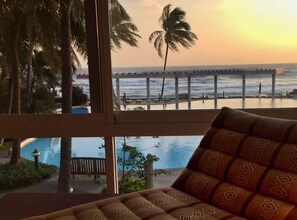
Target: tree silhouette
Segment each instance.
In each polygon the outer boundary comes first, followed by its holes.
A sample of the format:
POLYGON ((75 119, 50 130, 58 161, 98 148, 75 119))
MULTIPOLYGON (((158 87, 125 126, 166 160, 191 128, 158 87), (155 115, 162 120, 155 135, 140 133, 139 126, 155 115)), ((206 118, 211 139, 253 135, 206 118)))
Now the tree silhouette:
MULTIPOLYGON (((190 25, 185 20, 186 12, 181 9, 177 7, 171 10, 171 4, 167 4, 163 9, 162 15, 159 19, 159 22, 163 30, 158 30, 153 32, 149 37, 149 42, 154 44, 154 46, 157 51, 159 56, 163 58, 162 50, 164 45, 166 46, 165 50, 164 67, 163 69, 165 72, 167 63, 168 55, 168 48, 173 52, 178 52, 178 46, 182 46, 188 49, 190 47, 194 44, 195 40, 198 40, 196 34, 190 31, 191 29, 190 25)), ((164 91, 165 77, 163 77, 162 90, 161 88, 160 100, 162 100, 164 91)))

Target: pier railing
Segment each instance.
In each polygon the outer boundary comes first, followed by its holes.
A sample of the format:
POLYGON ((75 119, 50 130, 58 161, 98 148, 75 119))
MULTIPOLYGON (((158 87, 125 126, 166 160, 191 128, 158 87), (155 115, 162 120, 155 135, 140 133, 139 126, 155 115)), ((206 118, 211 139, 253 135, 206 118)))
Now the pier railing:
POLYGON ((120 83, 120 79, 137 78, 146 78, 146 94, 147 98, 146 100, 147 110, 151 110, 151 106, 152 102, 151 97, 151 78, 173 78, 175 81, 175 109, 179 110, 179 100, 182 94, 179 94, 179 90, 178 86, 180 77, 187 78, 187 85, 188 89, 186 98, 188 103, 188 109, 191 109, 192 93, 192 78, 202 76, 213 76, 214 80, 214 92, 213 90, 214 98, 214 108, 217 109, 218 105, 218 76, 229 75, 234 75, 241 76, 242 80, 242 107, 245 108, 246 90, 246 76, 251 75, 260 75, 267 74, 271 75, 272 80, 271 87, 271 98, 275 100, 275 94, 276 74, 282 73, 282 71, 277 69, 263 68, 237 68, 233 69, 221 69, 203 70, 165 71, 158 71, 136 72, 114 72, 113 77, 116 81, 116 90, 117 104, 119 107, 121 102, 120 89, 121 85, 120 83))

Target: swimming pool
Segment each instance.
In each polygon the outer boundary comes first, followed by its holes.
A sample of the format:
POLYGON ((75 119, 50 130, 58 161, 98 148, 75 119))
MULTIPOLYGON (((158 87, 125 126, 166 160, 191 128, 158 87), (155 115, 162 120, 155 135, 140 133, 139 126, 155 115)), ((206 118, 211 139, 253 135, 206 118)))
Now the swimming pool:
MULTIPOLYGON (((149 153, 154 154, 161 159, 153 164, 155 168, 176 168, 185 167, 191 156, 201 140, 202 136, 172 136, 168 137, 160 137, 156 138, 150 137, 142 137, 136 138, 132 137, 127 140, 127 144, 137 147, 137 149, 145 155, 149 153), (159 144, 158 149, 154 146, 159 144)), ((31 154, 36 148, 40 153, 39 161, 43 163, 51 164, 59 166, 60 156, 60 138, 38 138, 24 146, 21 150, 21 156, 32 161, 34 159, 31 154)), ((102 146, 103 142, 102 138, 73 138, 72 142, 72 157, 105 157, 105 150, 99 148, 102 146)), ((121 149, 123 141, 123 138, 116 138, 117 156, 121 155, 121 149)))

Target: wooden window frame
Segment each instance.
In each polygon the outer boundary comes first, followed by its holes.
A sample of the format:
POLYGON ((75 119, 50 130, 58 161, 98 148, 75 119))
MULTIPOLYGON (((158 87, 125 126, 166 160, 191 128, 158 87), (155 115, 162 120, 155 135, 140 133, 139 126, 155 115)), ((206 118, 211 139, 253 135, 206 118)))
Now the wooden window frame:
MULTIPOLYGON (((88 114, 53 114, 31 115, 0 115, 0 131, 1 137, 11 138, 20 137, 20 138, 33 137, 105 137, 106 144, 107 148, 106 152, 108 169, 107 172, 108 192, 117 192, 116 167, 116 159, 114 137, 121 136, 147 136, 156 135, 160 136, 193 135, 203 135, 219 110, 181 110, 177 111, 173 110, 151 111, 125 111, 113 112, 112 78, 110 48, 108 10, 108 0, 85 0, 89 63, 90 90, 92 109, 92 113, 88 114)), ((275 108, 273 109, 246 109, 245 111, 265 116, 269 116, 297 120, 297 108, 275 108)))

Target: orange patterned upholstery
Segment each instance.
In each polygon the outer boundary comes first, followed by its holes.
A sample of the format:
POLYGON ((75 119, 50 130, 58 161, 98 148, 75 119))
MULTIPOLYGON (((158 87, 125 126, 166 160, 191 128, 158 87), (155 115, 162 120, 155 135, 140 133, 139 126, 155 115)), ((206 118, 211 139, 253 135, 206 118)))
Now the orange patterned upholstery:
POLYGON ((239 216, 250 219, 297 219, 297 125, 296 121, 292 121, 262 117, 227 108, 223 108, 216 118, 183 172, 173 185, 174 188, 181 190, 206 202, 217 207, 239 216))
POLYGON ((183 220, 212 219, 228 220, 247 219, 264 220, 277 219, 297 219, 297 122, 285 120, 262 117, 227 108, 223 108, 214 121, 190 160, 187 166, 175 182, 172 187, 146 190, 82 205, 54 213, 32 218, 33 219, 53 219, 57 220, 72 219, 160 219, 179 219, 183 220))

